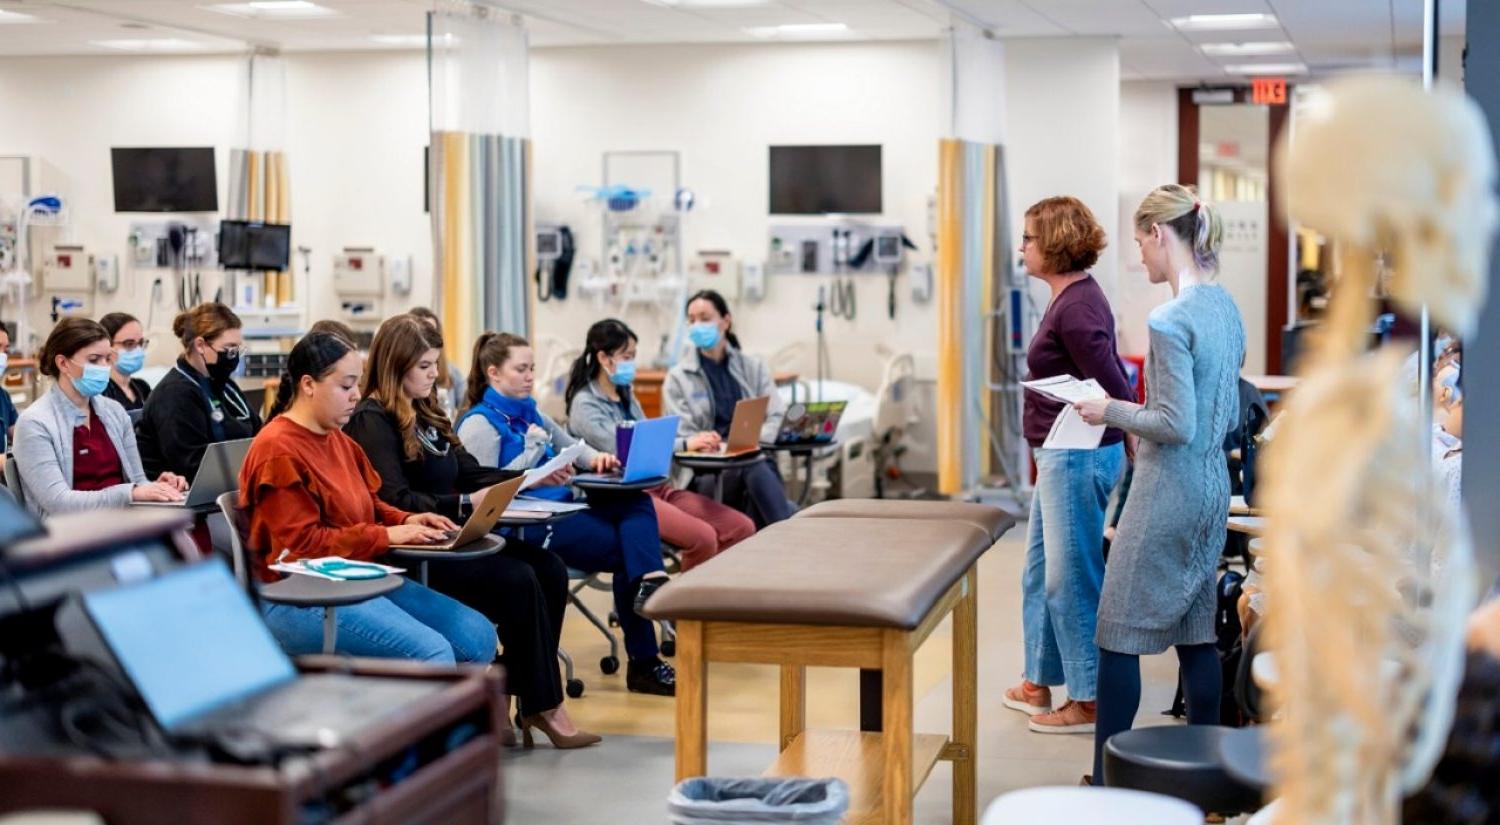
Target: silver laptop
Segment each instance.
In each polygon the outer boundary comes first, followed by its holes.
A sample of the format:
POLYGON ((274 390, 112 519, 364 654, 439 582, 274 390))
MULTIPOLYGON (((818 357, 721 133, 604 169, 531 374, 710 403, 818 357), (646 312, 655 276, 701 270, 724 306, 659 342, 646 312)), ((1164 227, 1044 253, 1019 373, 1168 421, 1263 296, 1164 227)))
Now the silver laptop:
POLYGON ((213 505, 221 494, 239 489, 238 476, 253 438, 212 443, 208 445, 198 471, 184 500, 172 502, 131 502, 138 506, 181 507, 197 508, 213 505))
POLYGON ((391 544, 390 549, 442 551, 462 548, 488 535, 503 515, 524 482, 526 478, 522 475, 510 480, 493 485, 479 503, 475 505, 470 516, 458 531, 449 531, 443 542, 431 544, 391 544))
POLYGON ((208 742, 246 736, 278 746, 316 748, 337 746, 381 717, 402 711, 406 704, 443 689, 443 682, 319 673, 300 676, 221 559, 213 558, 139 583, 83 594, 85 612, 163 732, 178 741, 208 742))

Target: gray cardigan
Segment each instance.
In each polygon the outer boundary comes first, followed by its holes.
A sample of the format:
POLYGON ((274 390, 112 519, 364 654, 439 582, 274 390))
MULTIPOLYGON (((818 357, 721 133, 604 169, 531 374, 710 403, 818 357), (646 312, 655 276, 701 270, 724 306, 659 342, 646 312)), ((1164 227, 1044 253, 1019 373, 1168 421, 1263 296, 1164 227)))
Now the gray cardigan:
POLYGON ((101 395, 90 399, 92 413, 99 417, 120 458, 127 482, 98 491, 77 491, 73 489, 74 429, 84 425, 87 416, 55 386, 22 412, 16 426, 14 457, 29 511, 41 516, 77 511, 130 506, 133 486, 149 482, 142 466, 130 417, 120 404, 101 395))
MULTIPOLYGON (((685 438, 700 432, 713 430, 715 415, 712 393, 706 376, 701 369, 699 350, 691 348, 669 372, 664 389, 664 414, 680 416, 679 435, 685 438)), ((762 360, 745 354, 733 346, 728 346, 728 371, 738 384, 744 400, 768 395, 769 401, 766 419, 759 438, 762 443, 774 443, 780 428, 786 405, 776 388, 771 371, 762 360)))
POLYGON ((1115 400, 1106 405, 1105 423, 1141 437, 1133 478, 1106 569, 1097 622, 1096 641, 1101 648, 1120 653, 1143 655, 1158 653, 1170 646, 1214 642, 1214 573, 1223 548, 1230 493, 1224 438, 1239 415, 1238 378, 1245 351, 1245 333, 1240 313, 1226 289, 1215 284, 1189 285, 1173 300, 1155 309, 1150 315, 1146 406, 1115 400))
MULTIPOLYGON (((628 420, 620 404, 605 396, 593 380, 575 394, 568 409, 568 431, 595 449, 612 454, 616 452, 616 434, 618 426, 628 420)), ((645 414, 633 392, 630 396, 630 420, 636 421, 645 420, 645 414)), ((686 439, 679 436, 676 442, 675 451, 684 451, 686 439)))

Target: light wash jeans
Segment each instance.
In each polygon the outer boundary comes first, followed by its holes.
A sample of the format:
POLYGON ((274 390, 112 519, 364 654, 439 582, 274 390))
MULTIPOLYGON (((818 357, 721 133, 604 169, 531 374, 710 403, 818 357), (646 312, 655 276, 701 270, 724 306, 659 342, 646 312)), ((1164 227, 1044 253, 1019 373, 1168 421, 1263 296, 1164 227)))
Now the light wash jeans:
POLYGON ((1068 697, 1077 701, 1095 701, 1098 670, 1098 650, 1093 639, 1104 572, 1102 548, 1106 509, 1111 492, 1119 479, 1124 459, 1123 443, 1092 450, 1033 449, 1038 475, 1028 523, 1028 545, 1022 580, 1022 611, 1025 652, 1025 679, 1035 684, 1049 686, 1066 684, 1068 697))
MULTIPOLYGON (((354 656, 407 659, 450 665, 456 662, 488 664, 496 659, 497 637, 494 627, 483 614, 411 580, 384 596, 355 604, 337 607, 335 617, 337 627, 336 652, 354 656)), ((262 612, 273 635, 289 656, 322 652, 323 608, 262 603, 262 612)))

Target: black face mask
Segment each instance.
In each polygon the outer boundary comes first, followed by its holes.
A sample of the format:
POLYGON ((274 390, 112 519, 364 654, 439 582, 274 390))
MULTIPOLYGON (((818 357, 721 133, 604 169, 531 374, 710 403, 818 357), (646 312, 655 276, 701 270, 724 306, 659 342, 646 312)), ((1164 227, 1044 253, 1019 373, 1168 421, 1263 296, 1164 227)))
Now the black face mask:
POLYGON ((238 367, 241 355, 231 355, 225 352, 217 352, 217 361, 206 365, 209 378, 213 383, 222 385, 228 382, 238 367))

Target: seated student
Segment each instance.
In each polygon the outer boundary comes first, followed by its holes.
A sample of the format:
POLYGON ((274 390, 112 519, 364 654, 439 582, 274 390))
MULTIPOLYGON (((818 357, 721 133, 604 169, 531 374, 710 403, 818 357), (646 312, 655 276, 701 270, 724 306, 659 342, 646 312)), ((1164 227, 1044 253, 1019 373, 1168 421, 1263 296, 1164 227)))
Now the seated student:
POLYGON ((253 437, 261 428, 260 416, 231 378, 240 363, 243 342, 242 321, 226 306, 219 303, 205 303, 176 316, 172 330, 181 342, 185 352, 149 396, 137 428, 142 458, 148 473, 170 470, 191 479, 195 476, 208 444, 253 437))
MULTIPOLYGON (((663 567, 655 512, 647 496, 637 493, 603 493, 589 496, 589 509, 548 526, 524 529, 521 538, 551 549, 570 567, 588 572, 612 572, 614 601, 628 656, 627 687, 632 692, 675 696, 675 670, 658 658, 658 646, 653 624, 639 614, 649 596, 668 579, 663 567)), ((532 350, 526 340, 507 333, 486 332, 476 342, 466 398, 468 410, 460 420, 457 434, 466 449, 483 465, 509 470, 525 470, 540 466, 559 451, 576 443, 574 438, 536 408, 532 393, 534 379, 532 350)), ((565 486, 573 468, 564 468, 527 493, 555 499, 571 498, 571 491, 565 486)), ((619 467, 616 458, 585 445, 576 466, 606 472, 619 467)))
MULTIPOLYGON (((15 425, 18 417, 18 413, 8 391, 0 385, 0 454, 9 450, 11 441, 12 429, 15 425)), ((2 379, 8 366, 10 343, 9 332, 3 321, 0 321, 0 377, 2 379)))
MULTIPOLYGON (((391 544, 437 543, 444 537, 447 520, 435 514, 411 514, 387 505, 376 496, 381 481, 358 445, 342 432, 359 399, 360 358, 349 343, 329 334, 310 334, 294 345, 281 380, 271 420, 253 441, 239 475, 240 505, 249 511, 248 561, 263 582, 278 577, 268 566, 276 561, 332 556, 365 561, 384 554, 391 544)), ((337 652, 351 655, 414 659, 438 663, 491 663, 495 658, 497 639, 493 626, 482 614, 410 580, 404 580, 399 588, 381 597, 337 609, 337 652)), ((307 654, 321 650, 323 609, 264 603, 261 607, 269 628, 289 655, 307 654)))
MULTIPOLYGON (((472 501, 481 500, 491 484, 517 476, 515 472, 482 467, 462 446, 433 394, 443 341, 431 327, 406 314, 382 322, 371 343, 360 403, 343 430, 361 447, 381 479, 378 495, 385 503, 405 511, 435 513, 455 521, 469 516, 472 501)), ((430 587, 484 613, 496 626, 502 646, 507 691, 518 697, 522 728, 538 727, 559 748, 581 747, 600 741, 600 737, 576 730, 563 707, 564 691, 557 663, 563 615, 567 604, 567 570, 559 558, 543 548, 512 539, 501 553, 478 559, 429 565, 430 587)))
MULTIPOLYGON (((637 336, 620 320, 608 319, 594 324, 588 331, 584 351, 573 364, 566 393, 569 431, 599 451, 614 451, 618 426, 645 418, 630 388, 634 377, 637 336)), ((755 533, 755 525, 748 516, 705 496, 665 484, 649 491, 657 516, 661 539, 682 550, 682 570, 687 571, 755 533)), ((680 438, 676 449, 687 449, 680 438)))
MULTIPOLYGON (((773 442, 786 406, 778 393, 766 363, 741 351, 738 339, 732 330, 732 317, 724 298, 714 290, 702 290, 691 297, 686 305, 690 338, 694 346, 669 372, 664 390, 665 414, 681 416, 680 429, 687 451, 714 451, 727 436, 738 400, 769 396, 768 413, 761 432, 761 442, 773 442)), ((758 528, 789 518, 795 510, 786 497, 784 484, 773 460, 767 460, 724 472, 724 503, 751 515, 758 528)))
MULTIPOLYGON (((439 401, 444 410, 451 418, 455 418, 462 403, 465 384, 465 377, 458 367, 447 360, 446 355, 440 355, 439 374, 437 385, 439 401)), ((409 313, 431 327, 441 339, 442 335, 441 323, 435 312, 426 307, 420 306, 411 309, 409 313)))
POLYGON ((177 501, 187 487, 184 478, 164 471, 157 482, 150 482, 142 468, 129 416, 119 404, 100 395, 109 382, 111 353, 109 334, 97 322, 81 318, 64 318, 52 329, 38 357, 38 369, 57 383, 20 414, 13 453, 28 509, 40 516, 92 509, 127 506, 134 501, 177 501))
POLYGON ((143 325, 133 316, 120 311, 103 316, 99 322, 109 335, 114 354, 114 360, 109 383, 105 389, 103 395, 117 402, 128 411, 143 409, 151 388, 144 380, 132 377, 145 365, 146 348, 149 343, 144 334, 143 325))

